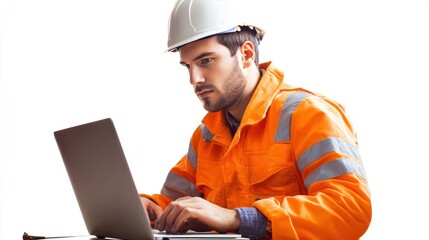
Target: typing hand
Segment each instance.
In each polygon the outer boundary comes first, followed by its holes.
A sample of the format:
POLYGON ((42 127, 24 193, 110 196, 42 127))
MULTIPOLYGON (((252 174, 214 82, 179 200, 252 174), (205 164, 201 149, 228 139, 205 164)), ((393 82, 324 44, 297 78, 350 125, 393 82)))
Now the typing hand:
POLYGON ((155 223, 155 228, 161 231, 165 231, 171 233, 187 232, 188 230, 201 231, 209 231, 214 230, 223 233, 237 231, 240 225, 238 213, 234 210, 223 208, 198 197, 184 197, 170 203, 161 216, 155 223))
POLYGON ((149 218, 149 219, 151 222, 152 227, 154 227, 153 225, 155 220, 160 218, 163 212, 162 208, 152 201, 151 200, 144 197, 140 197, 142 203, 145 207, 147 211, 149 218))

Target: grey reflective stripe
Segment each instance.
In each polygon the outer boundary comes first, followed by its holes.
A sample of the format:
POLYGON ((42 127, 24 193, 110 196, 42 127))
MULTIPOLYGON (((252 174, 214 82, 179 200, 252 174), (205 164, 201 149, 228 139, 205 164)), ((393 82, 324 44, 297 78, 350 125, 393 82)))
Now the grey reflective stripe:
POLYGON ((351 144, 346 142, 339 138, 332 137, 323 140, 315 144, 311 147, 302 153, 298 160, 298 166, 300 171, 303 172, 305 168, 313 162, 320 158, 324 155, 330 152, 338 152, 344 154, 350 155, 354 157, 354 159, 359 160, 360 158, 357 149, 351 144))
POLYGON ((301 101, 311 94, 304 92, 298 92, 291 94, 286 100, 283 106, 280 117, 274 142, 283 141, 287 141, 291 139, 291 120, 292 114, 301 101))
POLYGON ((202 195, 197 189, 194 183, 172 172, 169 172, 169 173, 163 187, 160 193, 168 197, 173 200, 175 200, 181 197, 188 196, 197 197, 195 196, 202 197, 202 195))
POLYGON ((189 144, 189 146, 187 156, 188 161, 189 161, 195 170, 197 167, 197 156, 191 144, 189 144))
POLYGON ((366 179, 364 171, 359 163, 351 159, 346 159, 342 158, 324 164, 317 169, 306 178, 304 182, 305 187, 308 189, 310 186, 312 184, 319 181, 337 177, 349 173, 359 174, 362 178, 366 179))
POLYGON ((211 141, 214 135, 214 134, 209 131, 207 127, 203 124, 200 125, 200 130, 204 141, 208 142, 211 141))

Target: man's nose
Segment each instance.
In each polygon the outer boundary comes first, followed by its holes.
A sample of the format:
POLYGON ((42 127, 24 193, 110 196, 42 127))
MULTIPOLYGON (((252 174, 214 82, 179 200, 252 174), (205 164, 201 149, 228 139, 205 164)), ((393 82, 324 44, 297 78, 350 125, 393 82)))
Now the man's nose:
POLYGON ((194 86, 199 85, 197 84, 201 83, 205 81, 203 74, 198 69, 194 68, 190 68, 189 75, 190 73, 190 84, 194 86))

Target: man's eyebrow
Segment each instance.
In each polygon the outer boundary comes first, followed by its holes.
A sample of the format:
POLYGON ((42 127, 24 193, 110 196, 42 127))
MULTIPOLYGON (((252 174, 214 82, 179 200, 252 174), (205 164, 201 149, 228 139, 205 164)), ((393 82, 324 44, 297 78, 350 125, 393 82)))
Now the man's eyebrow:
MULTIPOLYGON (((193 58, 192 61, 195 61, 205 57, 214 53, 215 52, 204 52, 200 54, 193 58)), ((180 61, 180 64, 183 65, 187 65, 187 63, 183 61, 180 61)))

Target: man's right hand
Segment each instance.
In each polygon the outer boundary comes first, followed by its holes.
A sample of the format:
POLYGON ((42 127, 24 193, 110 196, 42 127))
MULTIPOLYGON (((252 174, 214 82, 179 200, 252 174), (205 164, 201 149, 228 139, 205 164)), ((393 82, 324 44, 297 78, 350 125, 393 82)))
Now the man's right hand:
MULTIPOLYGON (((149 199, 144 197, 140 197, 142 203, 147 211, 149 219, 152 222, 160 218, 163 212, 162 208, 155 203, 149 199)), ((153 228, 153 224, 151 224, 152 226, 153 228)))

